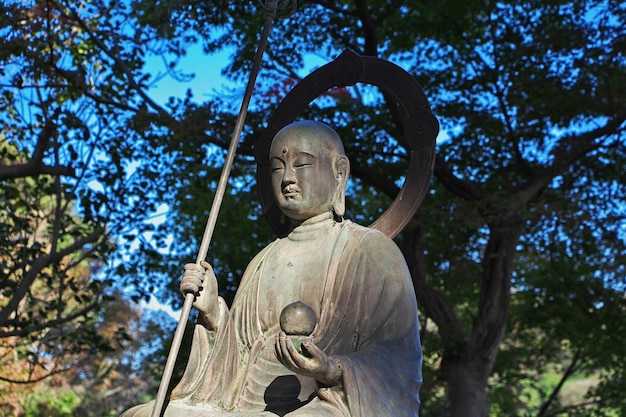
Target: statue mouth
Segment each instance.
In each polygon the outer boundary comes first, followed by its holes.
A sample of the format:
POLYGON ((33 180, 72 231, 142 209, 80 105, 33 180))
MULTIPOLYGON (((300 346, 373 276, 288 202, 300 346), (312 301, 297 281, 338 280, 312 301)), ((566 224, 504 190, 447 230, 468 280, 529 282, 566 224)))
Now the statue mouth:
POLYGON ((285 198, 291 198, 296 197, 299 193, 300 192, 298 188, 296 187, 285 187, 284 189, 283 187, 282 193, 285 198))

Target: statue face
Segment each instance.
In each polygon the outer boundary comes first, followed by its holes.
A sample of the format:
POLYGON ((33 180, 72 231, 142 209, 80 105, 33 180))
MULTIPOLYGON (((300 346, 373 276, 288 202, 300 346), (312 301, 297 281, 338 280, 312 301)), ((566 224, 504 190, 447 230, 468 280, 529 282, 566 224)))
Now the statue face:
POLYGON ((335 163, 337 156, 336 149, 323 138, 313 137, 318 133, 314 130, 308 131, 300 129, 293 129, 280 132, 273 140, 270 151, 270 165, 272 172, 272 187, 275 199, 282 212, 294 222, 298 223, 323 213, 331 213, 333 197, 339 185, 339 181, 335 174, 335 163))

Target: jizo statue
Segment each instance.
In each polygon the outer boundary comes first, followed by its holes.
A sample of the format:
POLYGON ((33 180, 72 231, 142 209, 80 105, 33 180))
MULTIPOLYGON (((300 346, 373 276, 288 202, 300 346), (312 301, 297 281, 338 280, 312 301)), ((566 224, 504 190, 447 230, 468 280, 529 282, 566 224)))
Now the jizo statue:
MULTIPOLYGON (((341 140, 334 130, 321 122, 301 121, 285 126, 273 139, 270 150, 271 187, 275 200, 291 230, 288 235, 271 243, 252 260, 244 275, 231 307, 218 294, 217 281, 209 265, 188 264, 180 288, 196 293, 194 307, 199 313, 187 368, 165 409, 165 416, 203 417, 224 416, 310 416, 397 417, 418 415, 421 378, 421 356, 416 299, 408 269, 400 251, 390 238, 378 231, 355 224, 345 218, 345 191, 350 169, 341 140)), ((123 417, 150 416, 152 402, 134 407, 124 413, 123 417)))

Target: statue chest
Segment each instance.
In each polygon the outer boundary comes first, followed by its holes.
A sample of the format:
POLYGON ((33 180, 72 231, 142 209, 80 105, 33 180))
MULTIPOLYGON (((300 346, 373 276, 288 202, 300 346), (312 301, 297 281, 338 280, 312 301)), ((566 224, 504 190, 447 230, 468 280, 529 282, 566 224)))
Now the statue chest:
POLYGON ((285 306, 296 301, 301 301, 313 308, 319 318, 320 310, 330 262, 336 237, 331 233, 312 240, 302 240, 294 241, 287 239, 283 239, 276 244, 266 258, 259 280, 258 297, 258 313, 261 325, 265 329, 269 329, 278 323, 280 313, 285 306))

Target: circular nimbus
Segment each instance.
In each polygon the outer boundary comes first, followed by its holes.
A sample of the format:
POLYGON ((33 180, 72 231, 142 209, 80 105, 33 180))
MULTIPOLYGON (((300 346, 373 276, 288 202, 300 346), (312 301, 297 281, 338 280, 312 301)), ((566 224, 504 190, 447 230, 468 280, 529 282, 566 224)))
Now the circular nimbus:
POLYGON ((377 58, 360 56, 346 49, 336 60, 321 67, 299 82, 288 94, 280 104, 268 122, 268 127, 255 142, 255 158, 257 162, 257 179, 260 198, 265 215, 272 227, 280 237, 289 233, 290 225, 281 221, 281 212, 274 200, 271 185, 271 171, 269 167, 269 151, 272 139, 281 128, 294 121, 310 102, 334 87, 343 87, 361 83, 377 86, 386 94, 397 102, 403 133, 400 143, 405 147, 409 155, 409 165, 403 186, 393 202, 387 209, 370 227, 381 231, 391 238, 401 231, 414 214, 426 194, 433 171, 435 158, 435 143, 439 128, 439 124, 432 112, 421 87, 409 73, 391 62, 377 58))

